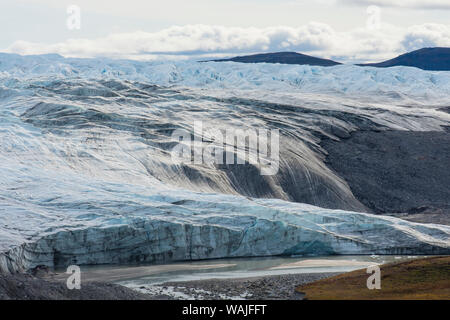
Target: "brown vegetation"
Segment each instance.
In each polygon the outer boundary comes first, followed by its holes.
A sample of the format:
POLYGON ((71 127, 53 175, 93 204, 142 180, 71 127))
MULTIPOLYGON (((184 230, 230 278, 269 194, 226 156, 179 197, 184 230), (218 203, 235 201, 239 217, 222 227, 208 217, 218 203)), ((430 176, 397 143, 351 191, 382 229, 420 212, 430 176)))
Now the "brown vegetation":
POLYGON ((367 280, 370 275, 366 273, 366 269, 358 270, 308 284, 298 287, 296 291, 305 293, 307 299, 348 300, 360 299, 365 300, 379 299, 392 300, 405 299, 430 300, 441 299, 450 300, 450 256, 443 257, 435 257, 416 259, 404 262, 388 264, 381 266, 381 290, 374 289, 370 291, 367 287, 367 280))

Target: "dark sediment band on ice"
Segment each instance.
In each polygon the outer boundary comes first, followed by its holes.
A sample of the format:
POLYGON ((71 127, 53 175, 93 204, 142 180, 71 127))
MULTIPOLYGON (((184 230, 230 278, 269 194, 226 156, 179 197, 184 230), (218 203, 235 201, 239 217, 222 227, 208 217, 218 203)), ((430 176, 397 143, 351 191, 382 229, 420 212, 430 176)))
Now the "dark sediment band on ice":
POLYGON ((350 137, 336 141, 329 139, 324 139, 321 144, 328 152, 326 163, 341 177, 347 182, 356 198, 374 212, 379 214, 402 213, 401 217, 418 221, 446 224, 450 224, 450 132, 428 132, 396 131, 357 131, 352 133, 350 137))

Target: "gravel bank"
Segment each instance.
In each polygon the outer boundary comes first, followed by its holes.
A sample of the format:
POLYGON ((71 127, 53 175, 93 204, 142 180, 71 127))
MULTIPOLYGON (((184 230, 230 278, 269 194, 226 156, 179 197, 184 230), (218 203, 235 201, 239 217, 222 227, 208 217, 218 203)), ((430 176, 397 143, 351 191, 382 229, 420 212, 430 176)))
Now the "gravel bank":
POLYGON ((247 278, 225 279, 215 279, 201 280, 182 282, 168 282, 158 285, 141 286, 135 289, 141 292, 156 295, 170 295, 175 299, 217 300, 230 299, 273 300, 299 300, 303 298, 303 295, 295 292, 295 288, 302 285, 339 274, 340 273, 312 273, 308 274, 292 274, 247 278))
POLYGON ((238 299, 275 300, 296 300, 304 298, 301 294, 295 292, 296 287, 338 274, 339 273, 314 273, 310 274, 293 274, 235 279, 214 279, 183 282, 167 282, 162 284, 134 287, 126 287, 119 285, 105 282, 91 281, 83 282, 80 290, 68 290, 64 281, 47 280, 28 274, 0 274, 0 300, 172 300, 176 299, 183 300, 189 299, 204 300, 238 299))

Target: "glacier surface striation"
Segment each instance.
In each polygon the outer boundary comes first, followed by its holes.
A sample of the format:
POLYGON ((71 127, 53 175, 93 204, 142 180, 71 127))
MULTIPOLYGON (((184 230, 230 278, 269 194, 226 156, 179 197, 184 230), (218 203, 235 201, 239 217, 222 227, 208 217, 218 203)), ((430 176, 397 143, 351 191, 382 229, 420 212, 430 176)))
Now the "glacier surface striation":
POLYGON ((175 261, 227 257, 315 254, 450 254, 450 227, 436 224, 418 224, 391 217, 368 214, 370 210, 356 199, 346 182, 325 164, 326 152, 320 143, 323 138, 340 140, 359 130, 445 131, 450 124, 450 115, 441 109, 448 105, 450 94, 450 72, 431 72, 402 67, 379 69, 350 66, 320 67, 261 64, 170 62, 144 62, 101 59, 67 59, 57 55, 27 56, 0 54, 0 270, 12 272, 31 269, 39 265, 59 268, 74 264, 92 264, 175 261), (174 164, 169 153, 174 145, 170 134, 177 129, 192 131, 196 119, 216 128, 263 128, 280 130, 280 170, 275 176, 261 176, 257 165, 236 165, 174 164))

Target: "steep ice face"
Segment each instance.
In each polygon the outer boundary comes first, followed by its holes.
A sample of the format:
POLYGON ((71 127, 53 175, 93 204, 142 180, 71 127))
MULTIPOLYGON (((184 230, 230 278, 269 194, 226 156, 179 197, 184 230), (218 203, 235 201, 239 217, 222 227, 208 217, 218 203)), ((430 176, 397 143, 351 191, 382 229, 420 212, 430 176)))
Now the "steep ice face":
POLYGON ((4 271, 14 271, 32 268, 38 265, 53 267, 65 267, 72 264, 91 264, 175 261, 214 258, 255 256, 315 254, 321 255, 338 254, 448 254, 450 250, 450 226, 424 225, 407 222, 396 218, 344 211, 324 209, 307 205, 267 199, 249 199, 239 196, 195 193, 178 190, 153 190, 128 184, 115 184, 91 181, 86 184, 86 177, 75 176, 62 179, 51 173, 39 182, 40 190, 27 201, 2 200, 0 237, 4 253, 0 258, 0 269, 4 271), (54 198, 48 199, 49 193, 54 198))
POLYGON ((411 68, 375 69, 344 66, 325 69, 319 67, 204 63, 149 63, 129 61, 66 59, 56 56, 27 57, 0 55, 0 249, 0 270, 23 270, 42 264, 55 267, 77 264, 152 262, 228 257, 288 254, 370 254, 374 253, 417 254, 450 253, 450 230, 448 226, 414 224, 393 218, 353 212, 367 210, 353 195, 347 184, 324 164, 325 151, 320 146, 321 138, 341 139, 355 130, 422 130, 441 131, 450 124, 450 115, 439 110, 449 95, 449 73, 425 72, 411 68), (276 176, 261 176, 256 166, 210 166, 202 164, 178 165, 171 160, 170 151, 174 144, 170 137, 172 131, 180 128, 191 130, 195 119, 217 128, 280 128, 280 169, 276 176), (424 85, 412 92, 410 81, 424 85), (373 99, 373 93, 384 94, 373 99))

